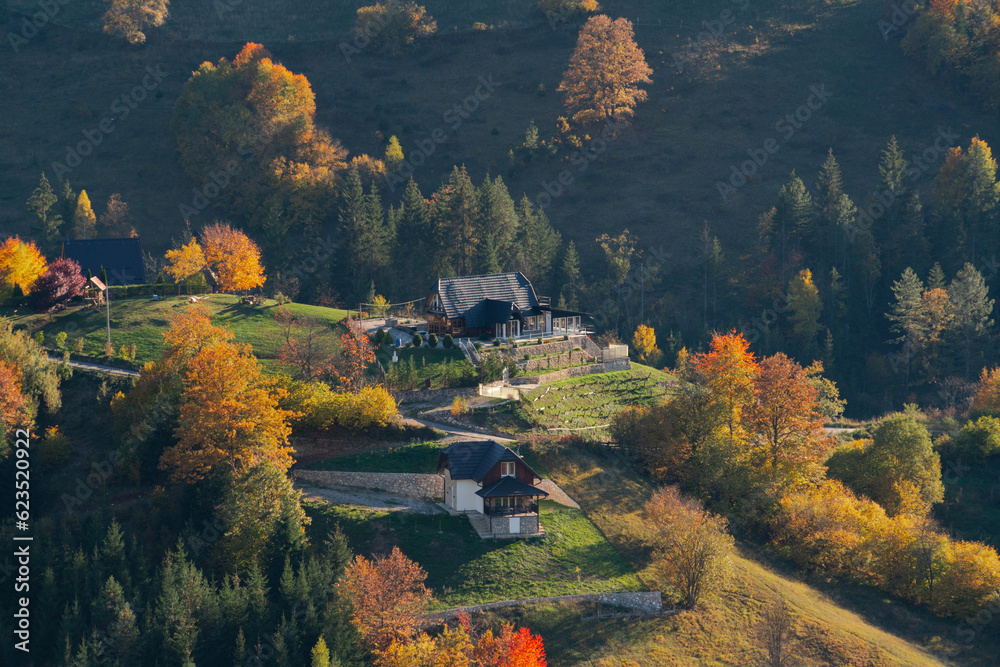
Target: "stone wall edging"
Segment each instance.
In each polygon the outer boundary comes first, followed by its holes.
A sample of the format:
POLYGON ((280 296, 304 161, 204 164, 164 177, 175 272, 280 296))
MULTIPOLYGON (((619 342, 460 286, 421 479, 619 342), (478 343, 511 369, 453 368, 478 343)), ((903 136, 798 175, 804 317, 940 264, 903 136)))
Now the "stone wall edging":
POLYGON ((583 594, 508 600, 451 609, 424 615, 419 618, 426 622, 445 622, 455 618, 464 613, 468 614, 482 611, 549 602, 580 601, 585 602, 590 601, 622 607, 646 614, 657 614, 663 612, 662 595, 658 590, 653 592, 628 592, 583 594))
POLYGON ((401 496, 425 500, 444 500, 444 478, 438 474, 389 473, 334 471, 292 470, 293 476, 316 484, 354 487, 370 489, 377 489, 401 496))

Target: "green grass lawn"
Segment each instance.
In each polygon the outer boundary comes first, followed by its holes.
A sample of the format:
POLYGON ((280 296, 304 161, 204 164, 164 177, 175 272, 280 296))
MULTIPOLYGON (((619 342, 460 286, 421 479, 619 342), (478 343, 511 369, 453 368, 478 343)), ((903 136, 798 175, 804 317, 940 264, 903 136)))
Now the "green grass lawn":
POLYGON ((308 469, 320 470, 355 471, 405 473, 436 473, 441 451, 448 445, 440 442, 424 442, 404 446, 340 457, 320 461, 308 466, 308 469))
POLYGON ((632 370, 596 375, 589 375, 544 385, 528 394, 524 402, 527 412, 537 425, 546 428, 583 428, 597 426, 609 423, 611 415, 628 405, 635 404, 649 405, 663 400, 669 390, 659 384, 674 379, 669 374, 634 363, 632 370))
POLYGON ((484 541, 478 537, 465 517, 382 512, 310 502, 306 508, 313 520, 310 530, 316 536, 324 535, 336 523, 343 529, 354 551, 365 555, 386 553, 395 545, 428 572, 427 584, 434 592, 433 610, 507 599, 593 592, 645 590, 628 563, 604 538, 583 512, 543 501, 540 520, 548 535, 539 539, 484 541))
MULTIPOLYGON (((414 376, 411 387, 414 389, 423 388, 427 380, 431 380, 431 389, 445 388, 451 386, 446 373, 446 367, 450 365, 453 379, 459 377, 464 370, 473 371, 472 366, 465 358, 461 351, 454 347, 450 349, 421 347, 397 349, 398 365, 413 364, 414 376)), ((381 348, 377 354, 377 358, 388 371, 392 364, 392 348, 381 348)))
MULTIPOLYGON (((116 351, 124 344, 136 344, 136 359, 139 363, 159 359, 162 348, 162 333, 168 327, 170 315, 188 306, 185 296, 170 296, 161 301, 152 301, 147 297, 127 298, 111 302, 111 338, 116 351)), ((251 344, 255 354, 266 366, 273 366, 280 345, 274 314, 278 307, 272 300, 266 308, 240 304, 237 296, 214 293, 204 302, 212 316, 213 323, 231 329, 237 342, 251 344)), ((16 314, 9 308, 0 308, 0 316, 10 317, 16 328, 24 328, 33 334, 40 330, 44 333, 46 346, 54 347, 57 334, 63 331, 67 332, 69 349, 76 338, 84 337, 84 354, 102 356, 106 339, 106 310, 76 306, 52 315, 31 313, 22 307, 16 314)), ((295 315, 307 316, 332 325, 347 317, 347 311, 290 303, 285 306, 295 315)))

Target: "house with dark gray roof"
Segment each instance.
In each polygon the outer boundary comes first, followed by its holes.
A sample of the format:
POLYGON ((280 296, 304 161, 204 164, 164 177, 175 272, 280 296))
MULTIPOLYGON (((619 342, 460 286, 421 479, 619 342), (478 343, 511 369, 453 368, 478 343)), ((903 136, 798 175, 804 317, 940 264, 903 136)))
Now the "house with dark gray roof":
POLYGON ((541 482, 540 476, 514 451, 492 440, 455 442, 442 451, 437 471, 444 477, 445 503, 451 511, 483 515, 489 533, 495 535, 535 535, 541 532, 538 510, 538 500, 549 494, 536 486, 541 482))
POLYGON ((109 285, 137 285, 146 283, 145 271, 141 243, 138 237, 132 238, 105 238, 81 240, 70 240, 63 243, 62 256, 76 261, 85 275, 89 270, 92 276, 99 276, 102 268, 106 271, 109 285))
POLYGON ((440 334, 449 333, 455 336, 473 336, 486 335, 500 338, 583 333, 586 313, 554 308, 548 298, 538 296, 529 280, 520 272, 443 278, 436 282, 426 300, 425 307, 429 332, 440 334))

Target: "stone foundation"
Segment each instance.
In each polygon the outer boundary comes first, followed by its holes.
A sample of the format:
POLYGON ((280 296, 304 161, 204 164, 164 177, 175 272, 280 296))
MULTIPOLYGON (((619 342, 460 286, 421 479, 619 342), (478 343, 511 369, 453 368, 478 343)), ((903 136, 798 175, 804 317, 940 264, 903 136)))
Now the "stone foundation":
MULTIPOLYGON (((512 534, 509 527, 510 523, 510 517, 486 517, 492 533, 499 535, 508 535, 512 534)), ((539 532, 539 518, 536 514, 535 516, 520 516, 520 528, 518 534, 523 535, 531 535, 539 532)))

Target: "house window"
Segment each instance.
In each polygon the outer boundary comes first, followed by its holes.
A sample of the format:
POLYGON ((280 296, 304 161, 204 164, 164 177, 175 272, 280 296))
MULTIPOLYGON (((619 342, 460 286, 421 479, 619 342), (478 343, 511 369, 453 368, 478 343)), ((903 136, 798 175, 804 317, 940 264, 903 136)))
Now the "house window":
POLYGON ((498 497, 496 501, 497 506, 504 508, 508 508, 513 506, 512 499, 511 497, 498 497))
POLYGON ((515 476, 515 462, 501 462, 501 476, 515 476))

